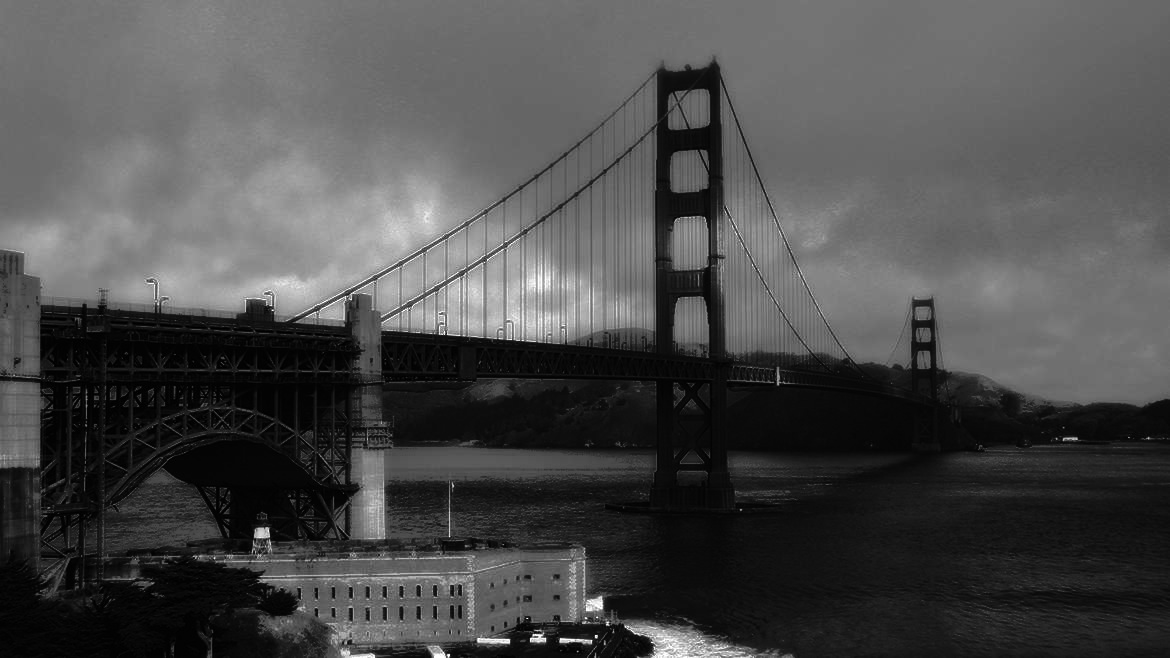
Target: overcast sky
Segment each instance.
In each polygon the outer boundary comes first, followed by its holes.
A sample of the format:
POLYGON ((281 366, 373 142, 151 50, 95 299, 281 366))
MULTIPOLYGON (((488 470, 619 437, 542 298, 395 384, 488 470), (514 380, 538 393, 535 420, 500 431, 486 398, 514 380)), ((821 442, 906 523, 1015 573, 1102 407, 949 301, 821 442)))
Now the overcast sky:
POLYGON ((1170 2, 709 2, 230 2, 0 0, 0 248, 21 250, 47 296, 90 297, 106 286, 115 301, 150 302, 143 276, 157 275, 177 306, 239 307, 239 299, 275 287, 283 311, 292 312, 385 263, 497 198, 579 138, 660 64, 702 66, 717 56, 770 190, 814 291, 842 340, 859 360, 885 361, 898 335, 910 294, 937 296, 946 367, 981 373, 1024 392, 1060 400, 1150 402, 1170 395, 1170 2))

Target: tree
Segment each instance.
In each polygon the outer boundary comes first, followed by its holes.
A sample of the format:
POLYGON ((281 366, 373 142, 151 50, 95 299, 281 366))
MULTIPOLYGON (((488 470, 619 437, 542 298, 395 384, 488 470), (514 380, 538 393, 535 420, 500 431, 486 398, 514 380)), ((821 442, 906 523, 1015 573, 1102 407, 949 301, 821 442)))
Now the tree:
POLYGON ((300 602, 298 598, 286 590, 282 589, 270 589, 262 599, 257 607, 273 616, 287 616, 293 614, 299 608, 300 602))
POLYGON ((0 645, 18 655, 39 643, 39 594, 42 584, 34 568, 26 562, 11 559, 0 565, 0 645))
POLYGON ((32 566, 25 562, 10 561, 0 564, 0 651, 5 657, 26 658, 49 656, 56 658, 94 658, 119 655, 117 637, 110 632, 103 619, 79 597, 67 598, 59 596, 43 598, 44 585, 32 566))
POLYGON ((231 610, 255 606, 265 594, 266 586, 260 582, 258 573, 244 568, 229 568, 222 564, 183 557, 158 565, 148 565, 143 568, 143 579, 149 582, 143 592, 156 600, 159 613, 169 618, 169 656, 173 656, 180 641, 193 647, 201 654, 211 658, 213 646, 212 618, 231 610))

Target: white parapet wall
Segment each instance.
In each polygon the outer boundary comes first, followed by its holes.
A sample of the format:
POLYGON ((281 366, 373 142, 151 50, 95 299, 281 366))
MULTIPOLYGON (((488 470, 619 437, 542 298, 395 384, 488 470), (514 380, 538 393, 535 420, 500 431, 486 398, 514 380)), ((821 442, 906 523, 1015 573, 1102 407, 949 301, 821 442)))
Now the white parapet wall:
POLYGON ((0 249, 0 561, 11 557, 36 563, 39 554, 41 421, 40 320, 40 279, 24 274, 24 254, 0 249))

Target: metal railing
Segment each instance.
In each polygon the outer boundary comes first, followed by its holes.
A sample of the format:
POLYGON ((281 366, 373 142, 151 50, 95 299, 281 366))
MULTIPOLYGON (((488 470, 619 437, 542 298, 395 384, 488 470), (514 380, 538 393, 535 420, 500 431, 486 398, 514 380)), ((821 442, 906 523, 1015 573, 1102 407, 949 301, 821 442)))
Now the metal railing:
MULTIPOLYGON (((236 311, 191 307, 181 307, 164 304, 158 314, 191 317, 202 317, 226 319, 236 319, 242 311, 236 311)), ((98 300, 47 296, 41 296, 41 307, 65 308, 79 311, 84 304, 90 311, 95 312, 99 304, 98 300)), ((107 304, 107 310, 151 314, 156 312, 155 305, 148 303, 133 303, 117 302, 107 304)), ((297 321, 303 324, 326 326, 345 326, 345 320, 309 317, 297 321)), ((273 322, 288 322, 292 316, 274 315, 273 322)))

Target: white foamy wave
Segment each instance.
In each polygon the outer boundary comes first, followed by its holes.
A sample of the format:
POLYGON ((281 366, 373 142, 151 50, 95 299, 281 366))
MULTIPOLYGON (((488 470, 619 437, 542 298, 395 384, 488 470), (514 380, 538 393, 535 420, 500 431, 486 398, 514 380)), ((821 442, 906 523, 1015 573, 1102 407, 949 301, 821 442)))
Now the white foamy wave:
POLYGON ((627 619, 622 621, 631 632, 648 637, 653 640, 655 650, 653 656, 657 658, 796 658, 793 654, 773 650, 761 651, 734 644, 722 638, 705 634, 693 626, 660 621, 627 619))

